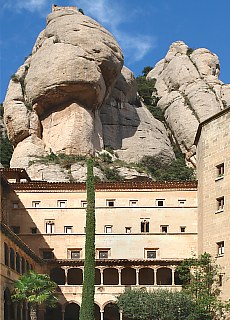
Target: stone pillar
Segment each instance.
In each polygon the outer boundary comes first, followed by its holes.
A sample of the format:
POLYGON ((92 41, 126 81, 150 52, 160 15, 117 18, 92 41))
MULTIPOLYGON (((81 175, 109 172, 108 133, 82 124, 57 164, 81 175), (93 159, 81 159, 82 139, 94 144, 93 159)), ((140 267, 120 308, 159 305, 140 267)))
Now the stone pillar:
POLYGON ((100 268, 100 284, 103 285, 103 269, 100 268))
POLYGON ((15 320, 19 320, 17 318, 17 303, 14 303, 13 307, 14 317, 15 320))
POLYGON ((104 310, 100 310, 100 320, 103 320, 104 318, 103 313, 104 315, 104 310))
POLYGON ((29 307, 28 309, 28 303, 26 303, 25 306, 25 311, 24 309, 25 313, 25 320, 28 320, 28 311, 29 307))
POLYGON ((154 286, 158 285, 157 284, 157 268, 152 269, 154 270, 154 286))
POLYGON ((139 269, 136 269, 136 285, 139 285, 139 269))
POLYGON ((38 319, 40 320, 44 320, 45 310, 43 307, 39 307, 38 312, 38 319))
POLYGON ((175 283, 175 268, 170 269, 172 270, 172 284, 174 287, 175 283))
POLYGON ((123 318, 123 312, 120 310, 119 312, 120 320, 124 319, 123 318))
POLYGON ((65 274, 65 285, 67 285, 67 280, 68 272, 68 268, 64 268, 65 274))
POLYGON ((20 306, 20 319, 23 320, 23 306, 21 302, 19 308, 20 306))
POLYGON ((121 269, 118 269, 118 274, 119 278, 118 285, 121 285, 121 269))
POLYGON ((63 308, 61 312, 62 312, 62 318, 61 316, 62 320, 64 320, 65 316, 65 310, 63 308))

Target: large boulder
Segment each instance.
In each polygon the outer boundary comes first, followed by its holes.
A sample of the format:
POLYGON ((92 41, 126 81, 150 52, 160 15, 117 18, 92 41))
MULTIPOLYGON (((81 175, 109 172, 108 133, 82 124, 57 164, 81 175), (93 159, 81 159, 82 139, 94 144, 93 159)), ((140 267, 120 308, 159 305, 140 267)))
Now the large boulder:
POLYGON ((220 71, 220 64, 217 56, 206 49, 202 48, 194 50, 190 49, 183 41, 177 41, 171 45, 165 58, 158 62, 154 68, 147 74, 147 79, 155 79, 155 88, 154 93, 159 101, 157 105, 164 113, 166 122, 179 146, 189 160, 189 157, 194 164, 194 158, 195 148, 193 144, 199 123, 205 120, 218 112, 224 108, 230 105, 230 85, 225 85, 218 79, 220 71))

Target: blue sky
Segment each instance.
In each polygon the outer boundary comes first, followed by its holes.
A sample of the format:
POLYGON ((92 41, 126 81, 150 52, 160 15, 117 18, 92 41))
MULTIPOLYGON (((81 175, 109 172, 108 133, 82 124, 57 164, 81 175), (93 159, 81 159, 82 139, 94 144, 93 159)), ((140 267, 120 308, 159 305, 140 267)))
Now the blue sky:
POLYGON ((171 43, 178 40, 182 40, 192 48, 206 47, 219 56, 221 69, 220 78, 224 83, 230 83, 230 20, 229 16, 230 10, 230 0, 195 0, 191 1, 181 0, 70 0, 4 0, 1 5, 0 18, 1 22, 0 37, 0 66, 1 70, 0 85, 1 96, 0 103, 4 100, 9 80, 11 76, 24 61, 31 52, 34 43, 40 31, 45 28, 45 17, 51 10, 52 3, 65 6, 74 5, 84 10, 85 14, 92 17, 113 33, 123 50, 125 58, 125 63, 136 75, 140 75, 144 67, 148 65, 153 66, 164 57, 171 43))

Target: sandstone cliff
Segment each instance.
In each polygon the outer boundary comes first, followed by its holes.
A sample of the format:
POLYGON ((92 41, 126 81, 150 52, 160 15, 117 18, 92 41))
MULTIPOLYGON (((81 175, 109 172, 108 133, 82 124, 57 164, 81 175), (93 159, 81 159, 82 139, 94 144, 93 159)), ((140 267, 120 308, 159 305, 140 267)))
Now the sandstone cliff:
POLYGON ((123 66, 123 57, 121 49, 111 34, 95 21, 70 7, 56 8, 47 18, 47 26, 39 35, 31 54, 25 62, 17 71, 10 82, 4 104, 4 118, 9 138, 14 146, 14 150, 11 162, 11 167, 23 167, 29 170, 32 178, 40 179, 45 174, 50 181, 49 171, 54 172, 53 177, 60 180, 66 180, 66 172, 60 169, 58 165, 39 168, 33 163, 37 157, 46 157, 50 154, 83 155, 91 154, 102 151, 107 145, 116 150, 120 158, 130 162, 139 160, 145 155, 158 156, 166 162, 170 162, 174 156, 164 125, 155 119, 138 99, 135 80, 132 72, 123 66))
POLYGON ((169 50, 164 59, 158 62, 153 69, 147 74, 147 79, 155 79, 155 88, 153 93, 156 97, 158 101, 157 105, 164 113, 165 120, 172 134, 183 152, 191 162, 195 163, 194 155, 195 153, 195 148, 193 145, 194 139, 199 123, 203 121, 218 112, 222 109, 230 105, 230 85, 223 84, 218 78, 220 70, 220 64, 217 56, 206 49, 202 48, 193 50, 180 40, 171 45, 169 50))

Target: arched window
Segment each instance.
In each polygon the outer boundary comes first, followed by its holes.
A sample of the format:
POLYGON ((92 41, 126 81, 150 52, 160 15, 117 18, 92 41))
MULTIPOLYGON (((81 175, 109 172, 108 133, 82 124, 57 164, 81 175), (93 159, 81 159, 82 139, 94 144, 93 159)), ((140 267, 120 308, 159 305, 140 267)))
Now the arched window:
POLYGON ((16 256, 16 270, 19 274, 21 271, 21 259, 19 254, 17 251, 16 256))
POLYGON ((6 266, 9 266, 9 249, 7 244, 5 242, 4 245, 4 262, 6 266))
POLYGON ((168 268, 164 267, 157 269, 157 284, 160 285, 172 285, 172 270, 168 268))
POLYGON ((51 280, 55 282, 59 285, 65 285, 65 273, 64 269, 60 268, 55 268, 50 271, 50 276, 51 280))
POLYGON ((25 265, 25 261, 24 257, 22 257, 21 262, 21 272, 23 275, 26 271, 25 265))
POLYGON ((10 268, 15 269, 15 253, 13 249, 11 247, 10 249, 10 268))
POLYGON ((123 270, 122 268, 121 275, 121 284, 124 285, 135 285, 136 283, 136 270, 132 268, 124 268, 123 270))

